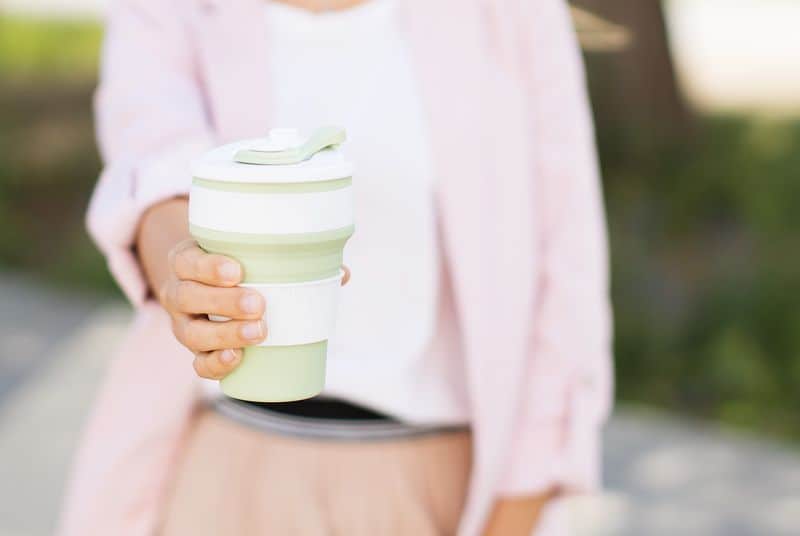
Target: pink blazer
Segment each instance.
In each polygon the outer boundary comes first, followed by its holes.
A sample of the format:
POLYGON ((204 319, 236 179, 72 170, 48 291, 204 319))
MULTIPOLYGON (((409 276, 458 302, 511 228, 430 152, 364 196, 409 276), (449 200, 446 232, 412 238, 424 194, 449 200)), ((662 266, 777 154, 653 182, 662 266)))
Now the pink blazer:
MULTIPOLYGON (((528 494, 556 486, 564 493, 591 491, 599 482, 599 431, 609 411, 611 396, 610 323, 604 219, 592 127, 580 55, 564 0, 403 0, 400 5, 432 132, 442 236, 462 339, 474 437, 474 460, 470 493, 459 534, 478 534, 495 497, 528 494)), ((146 297, 146 287, 132 247, 141 212, 154 203, 189 191, 188 161, 206 148, 227 140, 264 135, 270 123, 268 70, 265 63, 266 32, 260 0, 119 0, 111 6, 96 103, 100 146, 106 164, 89 208, 88 226, 125 293, 138 308, 136 318, 113 362, 89 420, 68 489, 60 526, 60 535, 144 535, 154 533, 173 465, 199 394, 187 351, 174 342, 165 313, 146 297)), ((556 534, 559 519, 554 505, 537 533, 556 534)))

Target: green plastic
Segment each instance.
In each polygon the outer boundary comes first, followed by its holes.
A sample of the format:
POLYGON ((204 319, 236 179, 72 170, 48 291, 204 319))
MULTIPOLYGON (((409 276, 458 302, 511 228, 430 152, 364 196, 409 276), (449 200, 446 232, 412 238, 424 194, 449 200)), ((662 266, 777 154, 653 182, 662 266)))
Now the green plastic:
POLYGON ((316 343, 292 346, 256 347, 245 348, 243 360, 238 367, 220 382, 223 393, 237 399, 261 402, 285 402, 310 398, 320 393, 324 389, 327 348, 327 340, 316 343))
MULTIPOLYGON (((190 232, 204 250, 236 259, 241 263, 244 273, 243 283, 296 283, 334 277, 340 273, 344 246, 355 230, 353 226, 321 232, 290 234, 259 234, 224 232, 190 225, 190 232)), ((221 382, 222 391, 227 395, 242 400, 265 402, 279 402, 305 399, 320 393, 324 387, 327 340, 316 343, 292 346, 255 346, 245 348, 242 363, 221 382)), ((345 141, 345 130, 334 127, 324 127, 316 131, 307 142, 300 147, 284 151, 241 151, 234 157, 239 162, 255 164, 286 164, 295 163, 309 158, 319 151, 345 141)), ((351 186, 352 177, 344 177, 339 179, 293 183, 241 183, 194 178, 194 184, 222 191, 253 193, 303 194, 311 192, 330 191, 351 186)))
POLYGON ((242 264, 244 272, 243 283, 291 283, 317 280, 337 276, 343 263, 343 251, 345 244, 354 232, 354 227, 350 226, 335 230, 313 233, 277 235, 249 234, 216 231, 190 224, 190 232, 203 249, 211 253, 224 255, 234 258, 242 264))
POLYGON ((352 185, 352 177, 344 177, 344 178, 321 181, 298 183, 250 183, 213 181, 208 179, 194 178, 192 183, 205 188, 224 191, 251 193, 306 193, 330 191, 348 187, 352 185))
MULTIPOLYGON (((225 255, 238 260, 244 268, 244 283, 279 283, 311 281, 335 276, 340 273, 344 246, 354 231, 353 226, 325 232, 284 235, 246 234, 215 231, 190 224, 190 231, 201 247, 208 252, 225 255)), ((316 343, 292 346, 255 346, 245 348, 242 363, 221 382, 222 391, 227 395, 242 400, 265 402, 277 402, 306 399, 320 393, 324 387, 327 340, 316 343)))
POLYGON ((309 159, 315 154, 327 148, 336 146, 344 142, 346 138, 345 130, 339 127, 327 126, 318 129, 300 146, 278 151, 270 151, 247 149, 239 150, 234 157, 237 162, 249 164, 268 165, 282 165, 295 164, 309 159))

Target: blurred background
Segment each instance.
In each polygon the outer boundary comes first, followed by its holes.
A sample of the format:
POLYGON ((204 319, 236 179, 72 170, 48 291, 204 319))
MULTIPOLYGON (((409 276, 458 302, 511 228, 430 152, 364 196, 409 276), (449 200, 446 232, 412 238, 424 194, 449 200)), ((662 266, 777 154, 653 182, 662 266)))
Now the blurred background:
MULTIPOLYGON (((616 319, 617 411, 606 433, 606 494, 572 501, 573 521, 578 534, 710 534, 731 535, 800 534, 800 250, 800 31, 800 2, 793 0, 576 0, 574 4, 603 18, 576 11, 575 18, 585 49, 598 131, 613 256, 613 295, 616 319)), ((95 82, 104 0, 0 0, 0 511, 0 535, 49 535, 80 426, 116 340, 131 314, 84 231, 83 214, 100 166, 92 133, 91 96, 95 82)))

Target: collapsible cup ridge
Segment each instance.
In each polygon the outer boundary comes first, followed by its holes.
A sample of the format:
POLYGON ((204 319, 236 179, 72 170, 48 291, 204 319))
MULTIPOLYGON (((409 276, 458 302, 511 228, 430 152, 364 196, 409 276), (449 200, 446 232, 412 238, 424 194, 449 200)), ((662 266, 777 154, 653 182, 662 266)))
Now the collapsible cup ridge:
POLYGON ((243 360, 235 370, 221 381, 222 391, 229 396, 244 400, 270 402, 298 400, 314 396, 324 388, 327 341, 334 328, 342 271, 343 247, 353 233, 352 165, 337 147, 345 138, 343 129, 325 126, 305 138, 294 129, 273 129, 267 138, 241 141, 214 149, 194 162, 189 205, 190 232, 204 250, 234 258, 242 264, 244 272, 243 286, 252 288, 264 295, 266 306, 267 339, 259 345, 245 348, 243 360))

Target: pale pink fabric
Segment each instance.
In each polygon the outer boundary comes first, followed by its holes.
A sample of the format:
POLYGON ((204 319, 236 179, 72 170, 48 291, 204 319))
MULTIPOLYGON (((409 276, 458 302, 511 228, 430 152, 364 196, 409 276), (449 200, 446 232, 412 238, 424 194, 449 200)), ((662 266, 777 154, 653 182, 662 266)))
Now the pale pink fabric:
POLYGON ((243 535, 310 536, 314 535, 373 536, 439 536, 455 534, 466 493, 470 467, 470 437, 465 431, 398 439, 361 442, 281 436, 250 428, 207 410, 194 423, 168 500, 161 536, 212 536, 243 535), (207 462, 217 460, 212 468, 207 462))
MULTIPOLYGON (((431 126, 442 235, 461 334, 466 371, 473 426, 474 457, 470 490, 460 534, 477 534, 495 497, 531 493, 558 486, 566 492, 590 491, 599 484, 599 430, 609 411, 611 396, 610 327, 605 228, 591 122, 580 57, 564 0, 403 0, 403 17, 431 126)), ((188 191, 190 157, 221 141, 263 135, 269 125, 267 69, 264 64, 266 39, 261 0, 120 0, 112 4, 97 102, 99 139, 106 164, 91 204, 87 223, 121 286, 140 310, 90 417, 68 490, 60 535, 102 534, 141 535, 152 533, 163 505, 163 494, 197 395, 189 359, 171 338, 165 314, 146 299, 146 288, 131 247, 141 212, 155 201, 188 191)), ((555 505, 540 535, 562 533, 555 505)))

